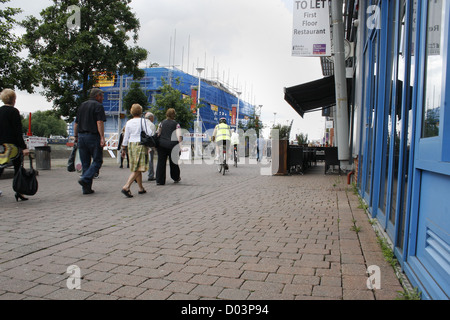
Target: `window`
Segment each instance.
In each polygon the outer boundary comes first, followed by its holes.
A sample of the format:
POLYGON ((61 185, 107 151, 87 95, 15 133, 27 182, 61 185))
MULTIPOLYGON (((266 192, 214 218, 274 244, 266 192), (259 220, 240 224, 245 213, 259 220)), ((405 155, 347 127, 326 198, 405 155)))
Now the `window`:
POLYGON ((439 136, 440 114, 442 96, 441 98, 442 88, 443 64, 443 53, 442 44, 444 43, 442 30, 444 18, 444 13, 442 0, 428 0, 428 9, 426 53, 426 67, 423 116, 422 131, 422 138, 427 138, 439 136))

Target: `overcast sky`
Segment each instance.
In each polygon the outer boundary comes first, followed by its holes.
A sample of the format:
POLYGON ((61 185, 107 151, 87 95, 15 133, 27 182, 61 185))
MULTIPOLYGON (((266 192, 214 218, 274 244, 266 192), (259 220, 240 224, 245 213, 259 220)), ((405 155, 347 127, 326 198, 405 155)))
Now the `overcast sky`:
MULTIPOLYGON (((130 5, 141 23, 137 45, 149 51, 148 62, 156 62, 162 66, 175 65, 184 71, 196 75, 195 67, 205 67, 207 71, 201 75, 210 78, 214 69, 214 76, 241 89, 243 99, 255 105, 262 105, 262 120, 265 125, 272 126, 274 119, 277 123, 288 124, 294 119, 292 134, 307 133, 310 139, 322 139, 325 123, 320 112, 306 114, 303 120, 284 99, 284 88, 323 78, 319 58, 300 58, 291 56, 293 17, 293 0, 229 0, 225 1, 211 0, 133 0, 130 5)), ((26 93, 19 93, 16 107, 23 113, 51 109, 52 104, 40 95, 30 95, 26 93)), ((20 8, 25 12, 15 17, 19 20, 29 15, 39 16, 40 11, 53 3, 49 0, 42 1, 28 0, 11 0, 6 6, 20 8)))

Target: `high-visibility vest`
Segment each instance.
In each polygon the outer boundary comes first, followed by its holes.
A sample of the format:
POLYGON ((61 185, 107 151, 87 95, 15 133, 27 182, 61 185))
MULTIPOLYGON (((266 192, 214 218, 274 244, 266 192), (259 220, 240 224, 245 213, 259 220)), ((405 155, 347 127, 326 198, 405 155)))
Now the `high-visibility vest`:
POLYGON ((218 125, 217 126, 216 141, 231 140, 231 138, 230 127, 226 124, 222 123, 218 125))

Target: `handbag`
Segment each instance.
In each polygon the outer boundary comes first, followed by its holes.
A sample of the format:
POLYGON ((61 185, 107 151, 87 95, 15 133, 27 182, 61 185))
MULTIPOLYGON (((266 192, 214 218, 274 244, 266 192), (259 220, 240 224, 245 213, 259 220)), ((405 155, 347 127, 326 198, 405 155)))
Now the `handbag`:
POLYGON ((32 196, 36 194, 38 190, 38 183, 37 178, 38 172, 33 168, 31 155, 30 158, 30 169, 25 169, 23 166, 23 160, 21 166, 15 175, 13 179, 13 190, 18 193, 25 195, 32 196))
POLYGON ((149 147, 157 147, 158 145, 158 138, 157 134, 151 135, 153 136, 146 134, 147 130, 145 120, 144 122, 146 130, 142 130, 142 117, 141 120, 141 139, 140 144, 149 147))

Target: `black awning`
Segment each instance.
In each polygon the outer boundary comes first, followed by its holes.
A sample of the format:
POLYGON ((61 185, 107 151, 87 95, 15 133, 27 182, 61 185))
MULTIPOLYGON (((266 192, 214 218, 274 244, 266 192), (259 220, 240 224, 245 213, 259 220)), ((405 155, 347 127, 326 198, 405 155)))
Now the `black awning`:
MULTIPOLYGON (((335 76, 331 76, 311 82, 288 88, 285 88, 285 99, 302 118, 306 112, 322 110, 336 105, 335 82, 335 76)), ((347 81, 348 92, 351 92, 351 81, 347 81)))

